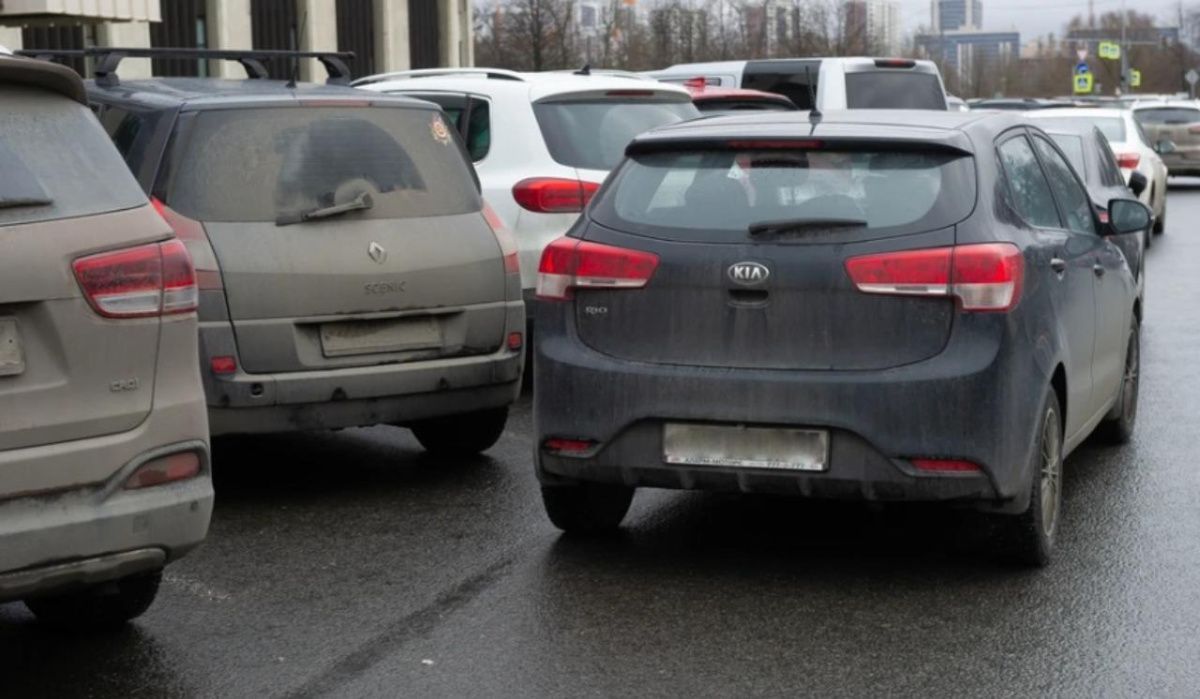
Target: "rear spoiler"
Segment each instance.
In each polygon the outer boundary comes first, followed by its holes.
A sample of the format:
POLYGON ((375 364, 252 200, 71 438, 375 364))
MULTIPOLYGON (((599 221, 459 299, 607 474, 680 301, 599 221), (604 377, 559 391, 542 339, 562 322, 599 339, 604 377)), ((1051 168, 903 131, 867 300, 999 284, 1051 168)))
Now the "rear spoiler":
POLYGON ((782 150, 799 151, 815 151, 828 150, 847 151, 882 150, 898 152, 938 152, 955 155, 974 156, 973 150, 951 142, 910 139, 858 137, 796 136, 743 136, 732 134, 724 137, 708 137, 682 136, 678 138, 655 137, 631 142, 626 149, 626 155, 631 156, 665 152, 698 151, 782 150))
POLYGON ((80 50, 38 49, 17 51, 19 55, 50 61, 56 59, 89 57, 95 59, 93 74, 97 85, 104 87, 113 87, 119 85, 117 69, 124 58, 157 58, 229 60, 237 62, 243 66, 249 79, 271 79, 265 63, 270 60, 312 58, 318 60, 325 68, 328 76, 327 85, 346 85, 350 83, 351 73, 347 63, 355 58, 354 52, 320 52, 277 50, 231 50, 178 48, 101 47, 80 50))
POLYGON ((82 104, 87 104, 86 91, 81 78, 76 72, 65 66, 22 58, 14 57, 8 54, 0 54, 0 83, 20 84, 48 89, 66 96, 82 104))

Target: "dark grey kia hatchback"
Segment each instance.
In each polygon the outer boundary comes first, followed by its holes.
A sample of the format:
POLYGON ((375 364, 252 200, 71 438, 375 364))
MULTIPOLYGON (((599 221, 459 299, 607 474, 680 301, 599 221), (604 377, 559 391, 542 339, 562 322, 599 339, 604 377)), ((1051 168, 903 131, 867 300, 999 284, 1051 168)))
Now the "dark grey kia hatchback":
POLYGON ((618 527, 637 487, 716 490, 879 501, 939 501, 974 506, 1000 517, 1007 551, 1034 565, 1048 562, 1060 518, 1062 459, 1099 426, 1116 442, 1129 440, 1136 415, 1140 302, 1137 284, 1122 251, 1102 234, 1143 229, 1150 213, 1133 198, 1110 202, 1111 225, 1101 228, 1084 186, 1058 147, 1042 132, 1013 114, 874 112, 713 118, 664 128, 639 137, 570 234, 547 247, 539 268, 535 373, 536 465, 549 518, 566 532, 597 532, 618 527))

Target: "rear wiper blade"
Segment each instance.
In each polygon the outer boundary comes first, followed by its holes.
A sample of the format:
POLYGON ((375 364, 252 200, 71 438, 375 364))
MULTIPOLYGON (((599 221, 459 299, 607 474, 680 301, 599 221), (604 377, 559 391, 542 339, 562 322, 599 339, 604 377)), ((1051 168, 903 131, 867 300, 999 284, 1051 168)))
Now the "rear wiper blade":
POLYGON ((369 209, 373 207, 373 199, 369 193, 363 192, 352 200, 346 203, 299 212, 292 212, 280 214, 276 221, 276 226, 281 226, 333 217, 354 211, 369 209))
POLYGON ((790 233, 815 232, 844 228, 862 228, 868 225, 867 220, 848 218, 804 218, 755 222, 748 226, 748 232, 751 237, 756 237, 790 233))

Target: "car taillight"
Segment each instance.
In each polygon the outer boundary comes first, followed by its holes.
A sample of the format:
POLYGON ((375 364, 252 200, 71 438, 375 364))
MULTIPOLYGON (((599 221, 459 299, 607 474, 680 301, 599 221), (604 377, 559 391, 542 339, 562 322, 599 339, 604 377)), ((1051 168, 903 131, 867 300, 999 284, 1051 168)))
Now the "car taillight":
POLYGON ((518 249, 514 238, 509 230, 491 207, 485 201, 482 211, 484 217, 496 238, 502 253, 504 267, 507 274, 519 274, 519 260, 518 249))
POLYGON ((1125 153, 1120 153, 1116 155, 1119 168, 1124 169, 1136 169, 1140 162, 1140 154, 1135 152, 1127 152, 1125 153))
POLYGON ((199 456, 194 452, 183 452, 153 460, 140 467, 126 480, 124 488, 130 490, 151 487, 176 482, 193 478, 199 475, 201 470, 201 464, 199 456))
POLYGON ((518 182, 513 188, 513 195, 518 204, 527 210, 539 213, 579 213, 583 210, 599 188, 598 184, 579 180, 555 178, 530 178, 518 182))
POLYGON ((634 289, 644 287, 652 276, 659 262, 658 256, 652 253, 563 237, 551 242, 544 250, 540 261, 536 288, 537 298, 547 300, 566 300, 571 298, 573 288, 634 289))
POLYGON ((213 373, 220 376, 227 375, 231 375, 237 373, 237 363, 235 357, 229 355, 213 356, 210 361, 210 367, 213 373))
POLYGON ((109 318, 132 318, 192 312, 197 308, 197 291, 195 274, 190 257, 184 245, 178 239, 145 245, 80 258, 73 263, 73 271, 89 303, 98 314, 109 318))
POLYGON ((848 259, 845 264, 849 275, 860 292, 875 294, 956 297, 964 311, 1008 311, 1016 306, 1020 298, 1023 279, 1023 257, 1019 248, 1009 243, 990 243, 905 251, 859 256, 848 259))
POLYGON ((177 238, 184 242, 193 258, 193 262, 196 272, 198 288, 204 290, 223 290, 223 284, 216 260, 202 223, 186 217, 172 209, 154 196, 150 202, 158 213, 174 232, 177 238))
POLYGON ((598 443, 591 440, 579 439, 549 438, 543 444, 544 450, 551 453, 562 455, 583 455, 595 448, 598 443))
POLYGON ((1200 134, 1200 124, 1196 124, 1188 127, 1188 134, 1200 134))

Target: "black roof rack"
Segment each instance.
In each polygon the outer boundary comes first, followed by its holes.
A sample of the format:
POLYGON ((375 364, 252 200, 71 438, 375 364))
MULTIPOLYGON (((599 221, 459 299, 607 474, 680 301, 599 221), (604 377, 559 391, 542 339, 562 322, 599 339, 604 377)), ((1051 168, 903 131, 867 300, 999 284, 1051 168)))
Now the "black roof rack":
POLYGON ((84 49, 32 49, 17 51, 19 55, 46 60, 65 58, 91 57, 96 59, 94 75, 97 85, 111 87, 120 84, 116 72, 121 61, 126 58, 188 58, 236 61, 242 65, 250 79, 270 79, 265 63, 271 60, 291 58, 315 58, 322 64, 328 74, 327 85, 348 85, 352 74, 346 62, 355 58, 354 52, 318 52, 279 50, 234 50, 179 48, 96 47, 84 49))

